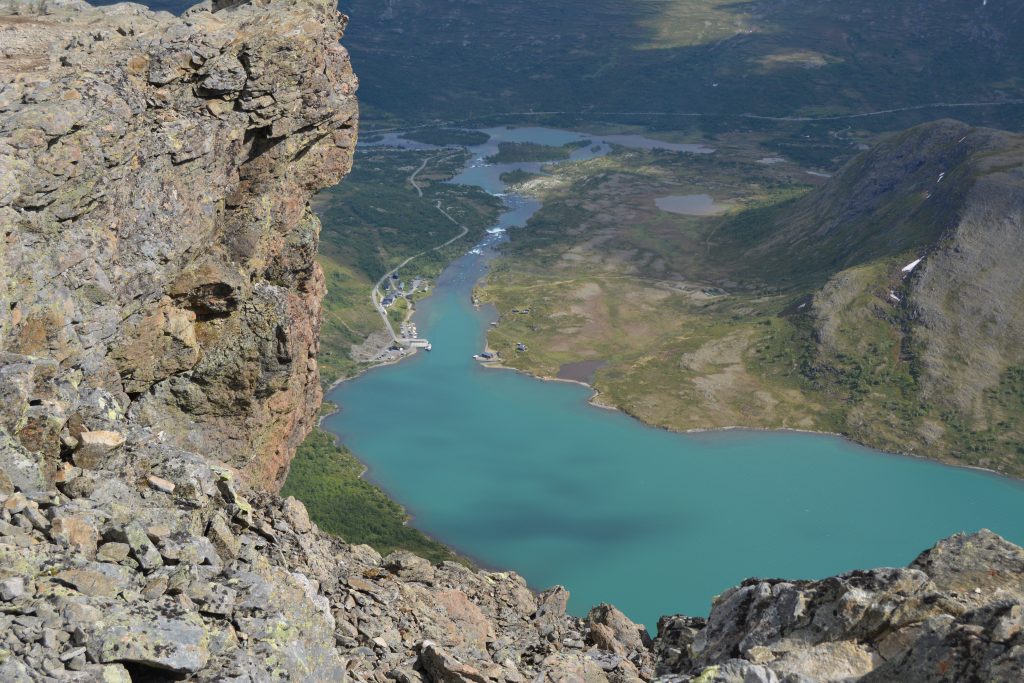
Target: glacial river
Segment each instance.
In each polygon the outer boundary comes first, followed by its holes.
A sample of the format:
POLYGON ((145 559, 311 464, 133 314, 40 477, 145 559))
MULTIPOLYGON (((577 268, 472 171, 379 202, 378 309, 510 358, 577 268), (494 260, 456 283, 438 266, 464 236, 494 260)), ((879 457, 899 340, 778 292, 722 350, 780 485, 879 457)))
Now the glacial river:
MULTIPOLYGON (((746 577, 816 578, 856 568, 906 565, 920 551, 949 534, 986 527, 1024 544, 1024 484, 980 472, 879 453, 831 436, 741 431, 685 435, 650 428, 622 414, 588 405, 589 390, 579 385, 541 381, 510 371, 483 368, 470 357, 482 349, 491 313, 471 306, 471 287, 483 276, 505 229, 523 226, 538 205, 509 195, 508 208, 493 234, 448 268, 415 313, 419 331, 433 342, 433 351, 366 374, 335 389, 328 398, 342 408, 325 422, 369 468, 369 477, 410 510, 417 527, 490 568, 517 570, 538 590, 559 583, 571 590, 570 610, 580 615, 597 602, 611 602, 653 630, 660 614, 707 614, 712 597, 746 577)), ((500 140, 527 140, 554 145, 594 137, 544 129, 491 129, 492 141, 474 150, 477 161, 455 180, 501 193, 500 173, 513 168, 538 169, 538 164, 482 165, 500 140)), ((576 157, 607 152, 606 143, 577 151, 576 157)), ((618 139, 613 142, 643 146, 650 141, 618 139)))

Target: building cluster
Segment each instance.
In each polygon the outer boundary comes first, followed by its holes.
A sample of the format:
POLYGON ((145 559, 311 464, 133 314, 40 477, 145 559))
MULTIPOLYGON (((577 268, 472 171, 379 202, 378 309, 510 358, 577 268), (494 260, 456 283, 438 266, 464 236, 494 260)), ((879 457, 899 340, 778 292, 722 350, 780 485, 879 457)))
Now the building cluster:
POLYGON ((428 293, 429 287, 427 280, 420 278, 414 278, 408 288, 405 281, 400 279, 398 273, 393 273, 390 278, 386 279, 383 283, 381 287, 383 295, 381 303, 384 308, 389 308, 395 304, 399 299, 404 298, 411 301, 414 294, 418 292, 428 293))

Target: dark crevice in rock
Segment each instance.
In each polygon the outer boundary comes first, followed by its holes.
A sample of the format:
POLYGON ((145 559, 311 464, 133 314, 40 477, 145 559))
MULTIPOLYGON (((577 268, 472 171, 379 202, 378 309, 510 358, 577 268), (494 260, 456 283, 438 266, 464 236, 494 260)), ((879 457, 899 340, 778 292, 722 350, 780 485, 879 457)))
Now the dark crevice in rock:
POLYGON ((283 365, 291 362, 291 356, 287 332, 283 326, 277 326, 275 329, 276 351, 276 357, 279 363, 283 365))
POLYGON ((188 675, 182 674, 175 674, 174 672, 149 666, 142 663, 127 661, 119 662, 123 665, 131 677, 131 681, 140 681, 150 683, 172 683, 176 681, 181 681, 186 679, 188 675))
POLYGON ((275 138, 271 136, 272 126, 264 126, 246 130, 243 139, 243 144, 248 151, 246 157, 246 163, 253 162, 282 141, 280 137, 275 138))
POLYGON ((303 159, 308 153, 319 145, 327 136, 326 133, 313 138, 298 151, 292 158, 292 162, 297 162, 303 159))

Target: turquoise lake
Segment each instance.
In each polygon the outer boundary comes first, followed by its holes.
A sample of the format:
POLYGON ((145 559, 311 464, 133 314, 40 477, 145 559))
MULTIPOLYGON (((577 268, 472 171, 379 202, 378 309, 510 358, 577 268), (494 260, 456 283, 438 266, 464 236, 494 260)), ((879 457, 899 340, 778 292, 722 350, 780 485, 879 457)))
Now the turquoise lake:
MULTIPOLYGON (((571 591, 570 611, 580 614, 598 602, 611 602, 653 631, 660 614, 706 615, 713 596, 747 577, 817 578, 857 568, 904 565, 941 537, 987 527, 1017 543, 1024 543, 1024 484, 989 474, 875 452, 835 437, 797 433, 737 431, 682 435, 648 427, 622 414, 588 405, 590 390, 580 385, 541 381, 510 371, 484 368, 470 357, 483 349, 485 331, 494 314, 471 306, 471 288, 484 273, 505 228, 520 227, 538 206, 532 202, 508 196, 509 210, 490 237, 444 271, 430 297, 419 304, 415 320, 434 348, 396 365, 376 369, 335 389, 329 396, 342 410, 323 421, 369 468, 368 476, 414 514, 414 525, 489 568, 517 571, 539 590, 560 583, 571 591)), ((475 150, 480 158, 491 152, 500 138, 560 144, 582 136, 561 131, 491 129, 495 139, 475 150)), ((529 164, 488 166, 477 163, 457 179, 500 193, 499 173, 512 168, 538 168, 529 164)), ((580 154, 602 154, 603 142, 580 154)))

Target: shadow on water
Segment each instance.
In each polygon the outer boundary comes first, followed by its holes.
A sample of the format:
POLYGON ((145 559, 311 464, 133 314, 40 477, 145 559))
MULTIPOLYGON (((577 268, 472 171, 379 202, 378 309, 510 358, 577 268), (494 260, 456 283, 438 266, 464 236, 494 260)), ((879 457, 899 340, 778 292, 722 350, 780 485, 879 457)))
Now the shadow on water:
MULTIPOLYGON (((1021 483, 979 472, 875 452, 835 437, 787 432, 740 431, 683 435, 647 427, 626 415, 589 406, 587 387, 537 380, 518 373, 484 368, 470 357, 481 350, 493 312, 473 308, 470 294, 508 229, 524 225, 537 203, 506 195, 508 210, 488 237, 444 271, 430 297, 419 304, 416 320, 421 333, 431 339, 435 349, 401 364, 375 370, 337 388, 329 397, 344 409, 323 423, 371 467, 374 479, 414 514, 416 526, 489 566, 519 570, 536 589, 563 583, 572 593, 571 609, 580 614, 597 601, 610 601, 650 627, 663 612, 705 613, 713 596, 748 576, 820 577, 859 567, 904 565, 941 537, 986 526, 1018 542, 1024 541, 1024 491, 1021 483)), ((504 194, 500 174, 520 165, 488 165, 483 161, 501 141, 518 140, 560 145, 582 136, 564 130, 497 128, 456 180, 504 194)))

